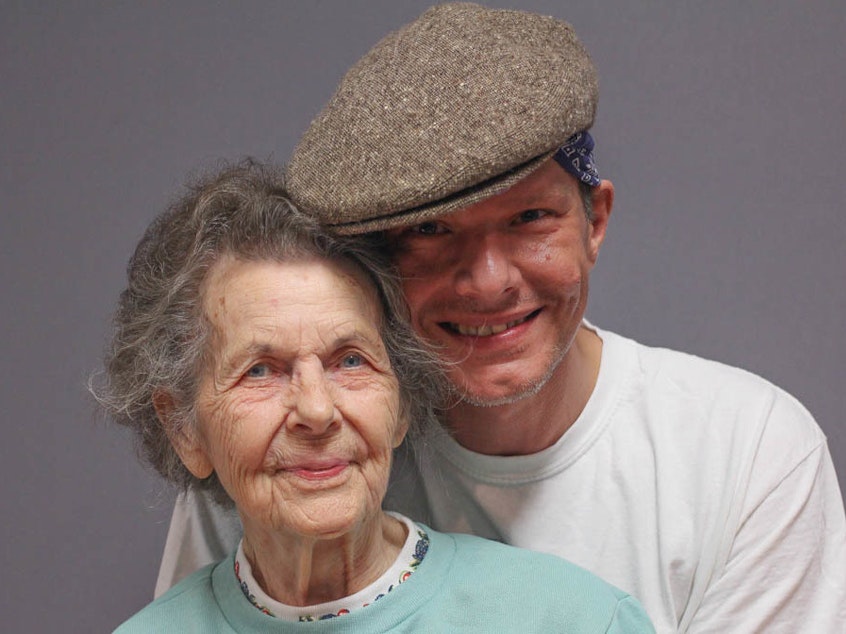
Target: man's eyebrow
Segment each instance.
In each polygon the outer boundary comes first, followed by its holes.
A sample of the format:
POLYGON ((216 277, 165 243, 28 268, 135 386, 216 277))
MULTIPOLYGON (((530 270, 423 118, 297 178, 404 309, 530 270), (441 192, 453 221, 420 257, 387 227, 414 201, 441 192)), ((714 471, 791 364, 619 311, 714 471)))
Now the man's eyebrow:
POLYGON ((550 195, 546 189, 544 192, 527 194, 517 197, 516 200, 520 207, 530 208, 542 206, 549 201, 550 195))
POLYGON ((519 206, 527 208, 541 207, 549 205, 553 202, 563 197, 568 198, 573 197, 573 194, 565 187, 557 182, 547 187, 533 191, 517 195, 514 200, 519 206))

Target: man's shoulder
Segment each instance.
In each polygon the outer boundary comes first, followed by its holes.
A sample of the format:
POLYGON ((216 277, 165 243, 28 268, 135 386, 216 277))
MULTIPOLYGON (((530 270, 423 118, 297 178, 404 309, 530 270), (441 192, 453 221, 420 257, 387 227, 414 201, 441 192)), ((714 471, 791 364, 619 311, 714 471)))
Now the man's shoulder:
POLYGON ((663 425, 665 416, 684 420, 687 431, 693 431, 700 422, 711 432, 723 431, 726 438, 733 437, 738 440, 736 433, 754 438, 765 433, 797 446, 795 450, 808 450, 825 442, 824 434, 810 413, 793 395, 765 378, 747 370, 693 354, 668 348, 647 345, 608 331, 601 331, 605 344, 615 349, 624 349, 631 359, 631 374, 627 397, 649 411, 649 422, 663 425))
POLYGON ((600 331, 606 346, 625 349, 632 358, 634 371, 638 374, 644 388, 664 391, 669 394, 709 400, 725 400, 745 402, 754 401, 781 401, 780 405, 795 408, 807 415, 805 408, 789 393, 765 378, 748 370, 687 352, 659 346, 648 345, 609 331, 600 331))
POLYGON ((558 584, 558 588, 579 588, 586 593, 596 595, 596 593, 618 600, 628 596, 624 592, 606 582, 591 572, 559 556, 518 547, 472 535, 455 533, 441 533, 455 541, 456 553, 460 567, 466 571, 490 572, 492 564, 496 570, 507 570, 511 581, 515 582, 522 579, 533 587, 549 583, 558 584))
POLYGON ((610 348, 616 354, 620 354, 617 350, 627 350, 629 354, 634 354, 638 367, 644 372, 656 374, 662 371, 682 372, 682 374, 701 373, 710 377, 723 377, 733 380, 739 379, 762 385, 773 386, 766 379, 747 370, 688 352, 659 345, 643 343, 635 339, 612 331, 595 329, 600 335, 606 348, 610 348))

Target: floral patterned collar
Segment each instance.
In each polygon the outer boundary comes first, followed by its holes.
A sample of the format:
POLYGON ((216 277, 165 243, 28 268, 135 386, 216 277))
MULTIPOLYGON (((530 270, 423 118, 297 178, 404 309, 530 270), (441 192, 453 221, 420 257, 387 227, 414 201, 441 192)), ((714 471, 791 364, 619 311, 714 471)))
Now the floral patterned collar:
POLYGON ((255 580, 249 563, 244 554, 242 542, 239 546, 235 558, 234 571, 242 591, 251 604, 267 615, 288 620, 302 622, 323 620, 338 617, 376 602, 399 585, 406 581, 416 570, 427 553, 429 546, 429 537, 420 527, 404 516, 394 513, 389 514, 407 525, 408 536, 394 564, 378 579, 362 590, 350 596, 333 601, 311 606, 292 606, 280 603, 266 594, 255 580))

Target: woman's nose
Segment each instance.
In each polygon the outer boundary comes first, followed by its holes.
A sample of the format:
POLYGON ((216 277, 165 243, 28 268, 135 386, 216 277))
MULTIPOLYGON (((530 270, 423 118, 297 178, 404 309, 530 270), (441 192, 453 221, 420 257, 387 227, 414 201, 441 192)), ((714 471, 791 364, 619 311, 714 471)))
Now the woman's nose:
POLYGON ((292 430, 313 435, 320 435, 325 433, 337 422, 338 414, 333 396, 331 387, 321 364, 310 364, 309 366, 299 369, 294 378, 294 390, 292 407, 288 417, 288 425, 292 430))

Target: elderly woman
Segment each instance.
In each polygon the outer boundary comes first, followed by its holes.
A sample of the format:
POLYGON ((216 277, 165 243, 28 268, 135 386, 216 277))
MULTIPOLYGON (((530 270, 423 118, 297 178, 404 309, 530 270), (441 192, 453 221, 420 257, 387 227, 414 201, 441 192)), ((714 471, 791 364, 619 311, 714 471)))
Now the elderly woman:
POLYGON ((433 405, 440 389, 439 368, 408 327, 399 290, 385 265, 363 241, 333 239, 288 204, 277 173, 248 162, 200 182, 149 227, 129 264, 127 289, 121 294, 101 399, 117 421, 133 429, 147 458, 163 477, 182 486, 210 489, 222 505, 234 505, 243 525, 243 540, 229 558, 193 574, 125 623, 119 632, 276 632, 499 631, 648 632, 653 628, 635 600, 565 561, 468 536, 442 534, 382 509, 394 450, 408 433, 433 422, 433 405))

